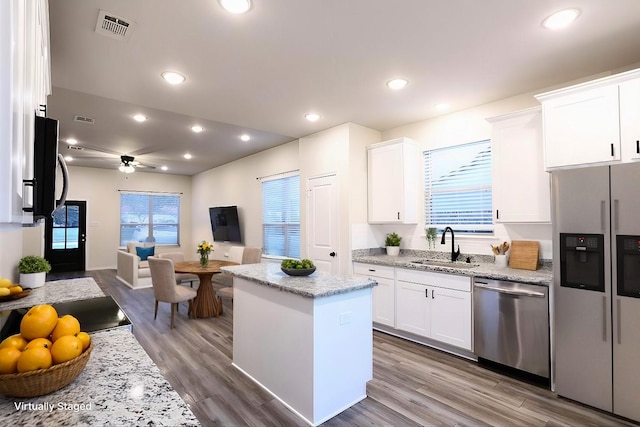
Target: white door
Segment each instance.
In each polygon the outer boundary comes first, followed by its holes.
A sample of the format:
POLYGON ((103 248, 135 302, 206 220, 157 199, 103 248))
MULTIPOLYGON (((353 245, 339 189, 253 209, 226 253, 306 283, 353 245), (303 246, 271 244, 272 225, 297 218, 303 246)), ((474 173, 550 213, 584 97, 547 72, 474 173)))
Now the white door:
POLYGON ((318 270, 338 275, 338 260, 337 251, 339 239, 338 194, 336 175, 309 178, 307 187, 308 215, 309 220, 307 253, 309 258, 313 261, 318 270))

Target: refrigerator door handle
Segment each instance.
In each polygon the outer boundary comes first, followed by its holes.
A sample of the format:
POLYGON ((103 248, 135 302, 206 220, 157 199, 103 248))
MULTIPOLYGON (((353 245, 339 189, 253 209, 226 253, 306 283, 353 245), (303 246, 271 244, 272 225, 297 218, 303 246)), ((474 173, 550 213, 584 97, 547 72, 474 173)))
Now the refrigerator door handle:
POLYGON ((616 302, 617 304, 617 336, 618 334, 617 341, 620 346, 621 344, 621 300, 618 298, 616 302))
POLYGON ((618 231, 619 227, 619 200, 615 199, 614 202, 614 230, 617 231, 618 231))
POLYGON ((601 224, 601 230, 604 234, 606 226, 605 225, 605 202, 603 199, 600 204, 600 208, 601 224))
POLYGON ((603 307, 603 341, 607 342, 607 319, 606 321, 607 313, 606 309, 607 305, 607 297, 603 295, 602 303, 603 301, 602 309, 603 307))

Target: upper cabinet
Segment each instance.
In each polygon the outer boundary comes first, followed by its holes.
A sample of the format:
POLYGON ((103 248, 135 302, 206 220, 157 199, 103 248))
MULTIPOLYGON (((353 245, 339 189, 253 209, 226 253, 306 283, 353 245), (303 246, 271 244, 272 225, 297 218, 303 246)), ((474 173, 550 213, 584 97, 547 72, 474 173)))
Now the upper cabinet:
POLYGON ((545 170, 543 158, 541 109, 538 107, 487 119, 492 125, 492 158, 493 180, 492 189, 495 222, 507 223, 550 223, 550 186, 549 175, 545 170))
POLYGON ((418 217, 418 206, 420 183, 420 155, 418 145, 413 141, 407 138, 400 138, 368 146, 368 223, 397 223, 416 224, 418 217))
POLYGON ((640 131, 638 122, 640 110, 640 69, 627 72, 535 96, 542 104, 543 112, 545 167, 549 170, 581 166, 618 163, 632 161, 640 159, 640 131))

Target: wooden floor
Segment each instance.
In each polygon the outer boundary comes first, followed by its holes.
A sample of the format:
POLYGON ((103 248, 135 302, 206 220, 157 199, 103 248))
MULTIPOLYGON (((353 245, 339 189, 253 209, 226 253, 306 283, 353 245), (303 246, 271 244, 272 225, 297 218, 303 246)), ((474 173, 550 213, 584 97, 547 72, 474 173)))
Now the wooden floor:
MULTIPOLYGON (((374 357, 373 380, 368 383, 366 399, 323 424, 327 426, 463 426, 629 426, 634 424, 561 398, 548 390, 513 379, 483 368, 472 362, 388 335, 374 332, 374 357)), ((187 306, 181 304, 173 330, 169 330, 170 304, 160 303, 157 321, 153 319, 154 300, 152 289, 131 290, 116 280, 114 269, 88 272, 106 293, 114 297, 133 322, 133 332, 143 347, 204 426, 301 426, 305 424, 279 402, 231 366, 232 356, 232 307, 227 299, 224 303, 224 313, 220 318, 202 319, 187 319, 187 306)), ((48 275, 48 280, 84 276, 79 274, 48 275)))

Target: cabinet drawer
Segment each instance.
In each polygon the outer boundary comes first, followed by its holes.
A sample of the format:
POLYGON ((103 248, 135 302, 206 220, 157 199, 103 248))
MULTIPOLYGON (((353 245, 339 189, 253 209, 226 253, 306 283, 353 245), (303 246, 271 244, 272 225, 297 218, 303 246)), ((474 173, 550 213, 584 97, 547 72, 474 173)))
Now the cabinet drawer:
POLYGON ((420 271, 405 269, 396 269, 396 280, 429 286, 461 291, 467 292, 471 292, 471 277, 461 276, 450 274, 434 272, 420 271))
POLYGON ((359 275, 371 277, 376 277, 383 278, 394 279, 394 269, 393 267, 377 265, 372 264, 354 263, 353 271, 355 275, 359 275))

